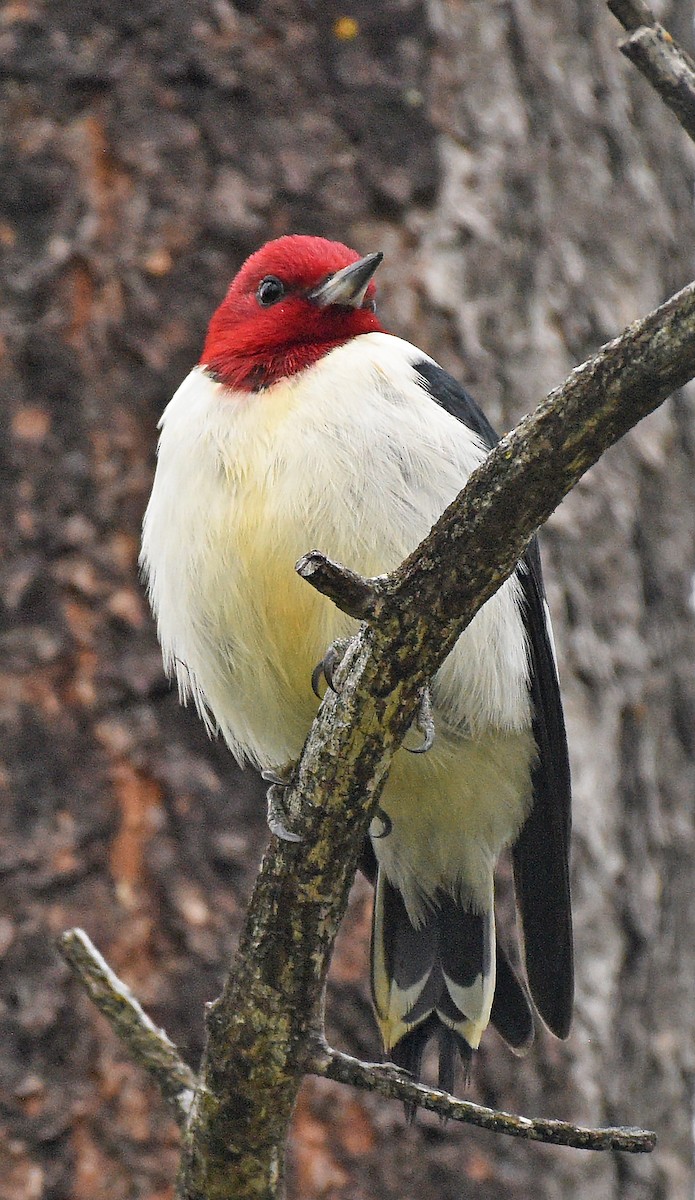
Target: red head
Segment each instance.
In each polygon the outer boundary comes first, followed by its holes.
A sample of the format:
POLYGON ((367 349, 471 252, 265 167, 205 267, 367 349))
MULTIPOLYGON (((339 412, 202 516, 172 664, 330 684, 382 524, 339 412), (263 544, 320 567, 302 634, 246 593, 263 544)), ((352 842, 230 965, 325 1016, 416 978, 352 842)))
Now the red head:
POLYGON ((381 253, 363 257, 344 245, 317 237, 292 235, 269 242, 247 259, 232 283, 226 297, 211 319, 200 364, 227 387, 252 392, 312 365, 332 349, 361 334, 382 330, 374 311, 375 290, 372 277, 382 258, 381 253))

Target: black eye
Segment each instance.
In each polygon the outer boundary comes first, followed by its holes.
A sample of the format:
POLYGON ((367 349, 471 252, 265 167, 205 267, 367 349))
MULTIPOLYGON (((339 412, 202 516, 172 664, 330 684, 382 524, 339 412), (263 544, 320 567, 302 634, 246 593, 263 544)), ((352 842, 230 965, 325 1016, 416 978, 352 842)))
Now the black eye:
POLYGON ((260 305, 264 307, 268 307, 278 302, 285 294, 285 288, 282 282, 276 276, 266 276, 260 283, 256 293, 256 297, 260 305))

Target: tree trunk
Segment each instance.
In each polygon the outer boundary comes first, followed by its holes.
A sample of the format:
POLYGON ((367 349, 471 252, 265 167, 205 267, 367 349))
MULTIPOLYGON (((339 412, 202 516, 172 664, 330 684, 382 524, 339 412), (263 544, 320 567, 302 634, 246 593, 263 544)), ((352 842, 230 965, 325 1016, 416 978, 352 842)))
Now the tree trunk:
MULTIPOLYGON (((81 923, 194 1065, 200 1052, 204 1001, 216 995, 265 840, 263 792, 168 691, 136 569, 139 525, 151 478, 158 414, 199 352, 207 319, 246 252, 287 230, 322 233, 368 251, 382 248, 380 316, 387 327, 416 342, 465 382, 499 428, 507 428, 588 353, 693 276, 692 149, 673 118, 618 53, 619 26, 597 0, 485 0, 332 4, 161 2, 8 6, 1 36, 0 240, 6 264, 0 361, 6 435, 3 441, 3 735, 0 948, 0 1076, 3 1080, 0 1200, 162 1200, 171 1194, 177 1154, 176 1130, 153 1092, 68 977, 51 944, 61 928, 81 923)), ((605 1197, 689 1199, 692 1194, 692 1074, 695 1056, 695 831, 693 827, 695 680, 695 415, 691 401, 679 396, 603 459, 555 514, 544 535, 546 571, 561 665, 575 788, 574 882, 578 992, 573 1033, 565 1045, 541 1033, 525 1061, 514 1060, 491 1031, 476 1062, 471 1096, 501 1107, 584 1122, 651 1124, 661 1140, 650 1157, 595 1155, 516 1142, 423 1118, 408 1132, 395 1105, 309 1078, 296 1108, 289 1193, 304 1200, 605 1197)), ((359 879, 334 960, 328 999, 329 1034, 338 1046, 368 1058, 378 1053, 367 988, 370 889, 359 879)), ((664 4, 659 17, 688 46, 690 6, 664 4)), ((502 909, 511 920, 508 872, 502 867, 502 909)))

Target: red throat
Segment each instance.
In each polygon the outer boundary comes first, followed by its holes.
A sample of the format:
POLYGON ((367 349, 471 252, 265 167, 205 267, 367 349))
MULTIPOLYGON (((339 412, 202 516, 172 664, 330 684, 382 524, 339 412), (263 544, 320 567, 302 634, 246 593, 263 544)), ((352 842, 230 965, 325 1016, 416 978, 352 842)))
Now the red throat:
POLYGON ((283 378, 295 375, 316 363, 333 349, 361 334, 381 330, 374 313, 361 312, 350 314, 350 321, 344 320, 335 328, 310 330, 302 327, 284 330, 284 344, 273 344, 274 339, 269 337, 265 342, 257 340, 258 330, 225 327, 224 312, 220 309, 212 319, 200 363, 220 382, 231 389, 254 392, 269 386, 283 378))
POLYGON ((216 379, 231 389, 254 393, 310 367, 332 350, 357 336, 382 329, 373 309, 374 284, 370 283, 363 308, 354 308, 332 305, 320 308, 309 297, 309 293, 331 275, 358 260, 359 255, 347 247, 321 238, 289 236, 268 244, 249 258, 236 276, 224 300, 211 319, 200 363, 216 379), (259 304, 258 289, 261 281, 269 277, 282 281, 285 293, 279 302, 265 308, 259 304))

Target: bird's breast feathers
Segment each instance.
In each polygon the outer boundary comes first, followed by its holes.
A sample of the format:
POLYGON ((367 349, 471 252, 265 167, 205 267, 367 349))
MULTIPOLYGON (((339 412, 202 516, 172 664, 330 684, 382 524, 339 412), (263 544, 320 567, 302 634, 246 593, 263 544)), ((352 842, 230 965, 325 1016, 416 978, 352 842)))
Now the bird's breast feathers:
MULTIPOLYGON (((392 570, 423 538, 487 452, 477 435, 439 406, 425 390, 415 368, 423 352, 392 336, 373 332, 338 347, 309 369, 257 393, 232 393, 199 368, 191 371, 162 416, 158 466, 144 525, 142 558, 168 670, 176 674, 183 696, 192 695, 210 725, 219 728, 236 754, 264 765, 277 765, 298 754, 317 705, 310 688, 311 671, 332 640, 353 630, 354 624, 294 573, 295 561, 314 548, 366 575, 392 570)), ((509 580, 481 610, 437 676, 437 712, 452 732, 475 737, 487 731, 522 732, 530 726, 527 650, 516 579, 509 580)))

